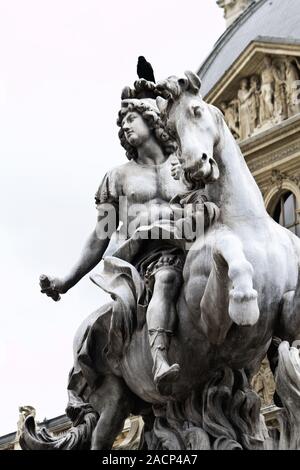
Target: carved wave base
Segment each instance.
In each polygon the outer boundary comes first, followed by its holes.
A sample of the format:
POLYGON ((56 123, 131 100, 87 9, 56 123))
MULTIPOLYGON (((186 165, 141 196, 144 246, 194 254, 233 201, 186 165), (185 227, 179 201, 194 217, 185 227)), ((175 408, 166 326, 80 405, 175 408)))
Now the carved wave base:
POLYGON ((279 345, 279 361, 275 379, 277 393, 280 397, 283 407, 277 413, 278 427, 269 429, 261 412, 261 400, 255 391, 251 388, 247 376, 243 370, 234 371, 229 368, 217 372, 206 386, 201 396, 195 394, 183 404, 169 403, 163 412, 156 417, 152 431, 144 433, 144 447, 150 450, 294 450, 300 450, 300 363, 299 350, 290 346, 286 341, 279 345))
POLYGON ((195 393, 183 404, 169 402, 163 415, 156 417, 153 429, 149 434, 145 433, 145 441, 148 449, 155 450, 222 450, 263 449, 265 442, 268 438, 268 432, 263 417, 260 413, 261 402, 259 396, 250 387, 249 382, 244 371, 237 371, 227 368, 217 372, 204 389, 201 395, 195 393))
MULTIPOLYGON (((277 415, 278 427, 268 428, 261 412, 261 399, 252 388, 244 371, 227 368, 216 371, 201 393, 194 392, 186 401, 181 403, 170 401, 163 407, 154 407, 155 419, 145 423, 139 448, 150 450, 300 450, 300 358, 298 349, 290 346, 286 341, 279 345, 279 358, 275 379, 277 392, 283 404, 277 415)), ((73 427, 65 436, 52 437, 45 429, 37 430, 32 416, 27 418, 23 434, 20 441, 23 449, 36 449, 45 450, 58 449, 65 450, 90 448, 91 438, 98 419, 97 414, 89 406, 79 425, 73 427)))

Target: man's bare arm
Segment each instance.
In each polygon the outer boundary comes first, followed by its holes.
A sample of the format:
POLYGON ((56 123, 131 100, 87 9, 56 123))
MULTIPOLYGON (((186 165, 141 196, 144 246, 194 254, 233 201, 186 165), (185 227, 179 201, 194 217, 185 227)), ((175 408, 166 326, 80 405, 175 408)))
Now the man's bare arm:
POLYGON ((103 239, 99 239, 97 235, 97 229, 95 229, 89 237, 85 245, 80 257, 78 261, 74 266, 71 271, 64 279, 66 290, 68 290, 74 286, 100 262, 107 247, 109 242, 108 238, 103 239))
MULTIPOLYGON (((41 292, 44 293, 56 301, 60 299, 60 294, 64 294, 75 285, 100 262, 107 247, 112 234, 117 227, 111 228, 111 230, 104 233, 103 231, 103 227, 109 216, 106 210, 105 215, 103 215, 98 217, 97 225, 92 233, 89 237, 86 243, 79 259, 65 278, 58 278, 41 275, 40 280, 41 292)), ((108 224, 108 231, 110 226, 112 224, 108 224)))

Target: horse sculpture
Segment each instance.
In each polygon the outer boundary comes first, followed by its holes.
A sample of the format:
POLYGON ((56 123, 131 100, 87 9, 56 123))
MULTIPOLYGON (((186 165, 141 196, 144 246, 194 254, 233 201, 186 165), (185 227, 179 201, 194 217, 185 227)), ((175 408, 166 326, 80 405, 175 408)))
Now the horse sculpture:
MULTIPOLYGON (((75 364, 70 376, 69 391, 70 399, 67 412, 75 424, 66 436, 54 438, 44 430, 36 430, 33 418, 27 419, 21 442, 23 448, 54 449, 88 448, 109 450, 129 413, 142 414, 145 424, 142 446, 149 449, 236 449, 281 448, 277 438, 269 434, 260 415, 260 400, 249 384, 269 349, 274 335, 284 341, 279 348, 279 393, 285 406, 292 406, 285 398, 287 385, 296 375, 298 390, 294 388, 294 404, 299 407, 300 364, 297 350, 288 345, 300 338, 300 287, 299 282, 300 240, 290 232, 279 225, 267 214, 261 194, 245 162, 238 146, 225 123, 222 113, 215 107, 204 102, 200 95, 200 80, 194 73, 188 71, 185 78, 170 77, 156 86, 157 103, 170 131, 175 135, 179 145, 179 158, 187 179, 197 188, 205 187, 202 191, 220 210, 220 217, 202 237, 196 240, 187 254, 183 275, 184 283, 177 302, 178 322, 176 334, 172 339, 169 354, 171 361, 180 364, 181 372, 168 397, 160 395, 155 387, 151 370, 152 362, 145 322, 133 330, 118 361, 108 355, 105 349, 115 302, 122 302, 122 285, 130 280, 132 311, 142 289, 137 273, 131 264, 115 258, 104 259, 102 274, 92 279, 113 295, 114 301, 90 316, 79 329, 74 342, 75 364)), ((289 426, 299 427, 300 421, 298 412, 298 421, 285 424, 286 434, 289 426)))

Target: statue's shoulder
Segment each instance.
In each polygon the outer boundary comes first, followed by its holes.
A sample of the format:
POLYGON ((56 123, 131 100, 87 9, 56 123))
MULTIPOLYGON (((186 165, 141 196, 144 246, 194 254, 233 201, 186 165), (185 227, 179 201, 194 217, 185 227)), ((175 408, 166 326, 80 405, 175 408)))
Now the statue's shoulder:
POLYGON ((113 168, 106 173, 102 178, 99 186, 96 192, 95 197, 96 204, 111 202, 117 202, 119 196, 123 194, 123 186, 125 177, 130 174, 131 168, 130 161, 113 168))
POLYGON ((132 170, 132 161, 129 161, 117 166, 116 166, 111 169, 106 173, 105 177, 107 177, 110 179, 115 179, 119 181, 132 170))

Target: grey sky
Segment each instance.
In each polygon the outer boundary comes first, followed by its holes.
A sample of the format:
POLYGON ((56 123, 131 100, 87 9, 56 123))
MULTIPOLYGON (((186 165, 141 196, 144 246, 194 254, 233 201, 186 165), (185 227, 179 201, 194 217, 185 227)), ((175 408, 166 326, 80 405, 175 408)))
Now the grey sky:
POLYGON ((125 161, 124 151, 118 142, 116 120, 122 88, 135 80, 137 56, 143 55, 153 64, 157 80, 172 74, 182 74, 185 69, 196 70, 225 28, 222 12, 212 0, 153 0, 149 2, 134 0, 105 2, 101 0, 0 0, 0 158, 1 224, 0 238, 1 264, 1 315, 0 342, 1 400, 0 435, 15 431, 18 418, 18 405, 29 404, 36 407, 38 420, 63 414, 67 400, 66 388, 68 372, 72 365, 72 338, 81 321, 108 298, 86 277, 57 304, 39 292, 38 279, 40 273, 63 276, 77 259, 87 236, 94 226, 96 216, 93 197, 102 177, 108 169, 125 161))

